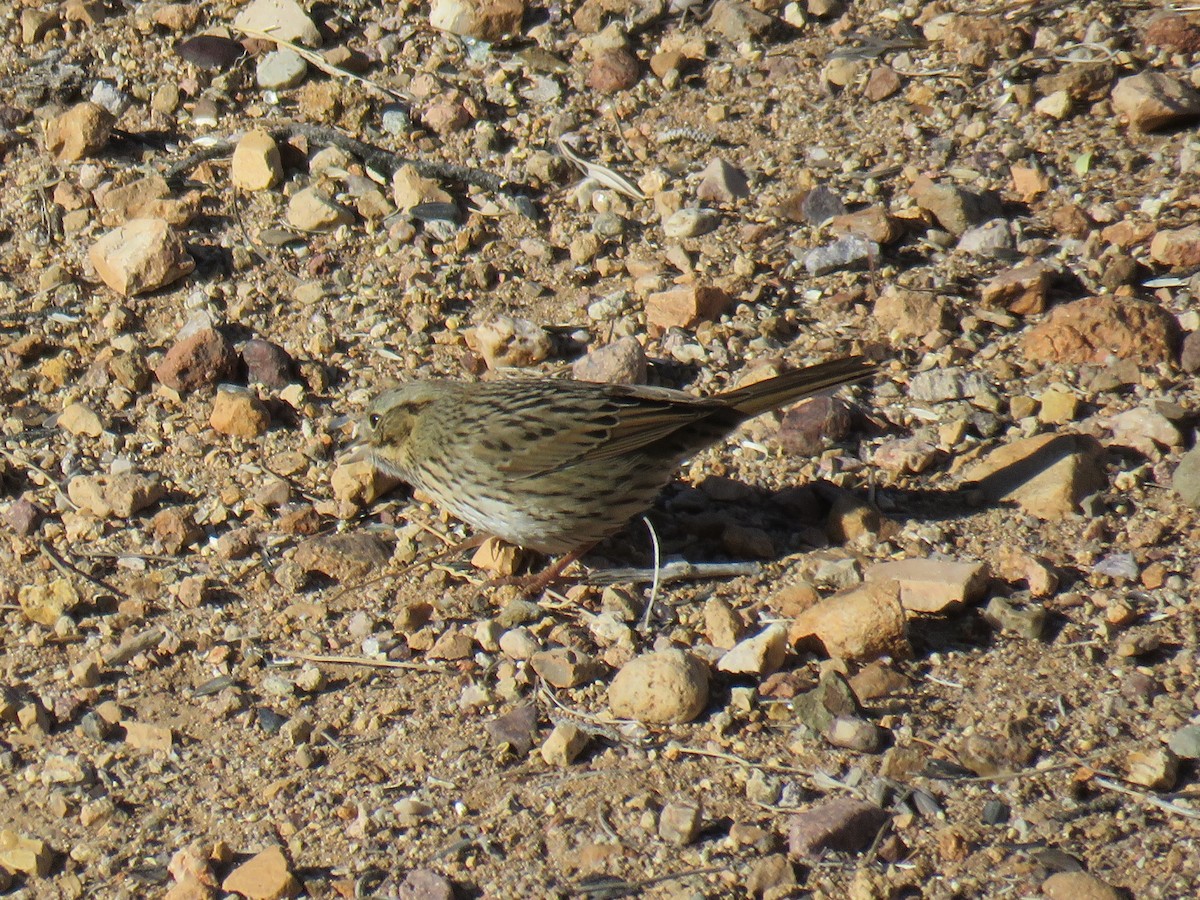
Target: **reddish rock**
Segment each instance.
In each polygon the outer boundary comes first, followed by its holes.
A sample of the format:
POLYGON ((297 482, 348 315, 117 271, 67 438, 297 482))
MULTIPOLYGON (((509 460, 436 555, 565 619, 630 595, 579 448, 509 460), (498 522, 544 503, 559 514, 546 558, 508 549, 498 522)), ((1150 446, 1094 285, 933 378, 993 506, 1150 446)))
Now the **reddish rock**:
POLYGON ((881 245, 891 244, 900 238, 905 231, 899 219, 891 215, 882 206, 871 206, 861 210, 834 216, 827 224, 833 234, 858 234, 881 245))
POLYGON ((1200 51, 1200 25, 1195 24, 1183 15, 1169 13, 1154 18, 1145 28, 1144 39, 1147 45, 1161 47, 1171 52, 1191 54, 1200 51))
POLYGON ((1053 273, 1049 267, 1040 262, 1004 271, 987 282, 981 287, 981 301, 985 306, 994 307, 1003 306, 1012 312, 1022 315, 1044 312, 1046 305, 1046 299, 1053 273))
POLYGON ((799 860, 817 859, 828 851, 859 852, 871 845, 880 830, 891 818, 890 813, 872 804, 850 798, 839 798, 823 802, 793 818, 789 831, 789 856, 799 860))
POLYGON ((829 443, 844 439, 851 429, 852 421, 850 406, 836 397, 822 396, 810 399, 793 406, 785 415, 779 431, 778 440, 786 452, 797 455, 817 456, 829 443))
POLYGON ((5 514, 5 519, 8 525, 16 535, 26 536, 34 532, 40 523, 42 516, 42 512, 37 505, 26 498, 22 497, 11 504, 5 514))
POLYGON ((1164 229, 1157 232, 1150 244, 1150 255, 1157 262, 1167 265, 1191 269, 1200 266, 1200 225, 1192 225, 1179 229, 1164 229))
POLYGON ((652 294, 646 300, 646 315, 649 323, 663 330, 673 327, 687 328, 705 320, 713 320, 723 312, 733 300, 728 293, 718 287, 690 285, 683 286, 652 294))
POLYGON ((592 63, 587 80, 589 87, 605 95, 628 89, 636 84, 640 76, 640 64, 637 58, 626 48, 615 47, 599 51, 592 63))
POLYGON ((1171 127, 1177 127, 1200 117, 1200 92, 1187 83, 1161 72, 1149 71, 1121 79, 1113 90, 1111 98, 1115 111, 1126 116, 1134 129, 1145 132, 1171 127))
POLYGON ((1025 44, 1025 34, 1004 21, 1001 17, 958 15, 951 15, 944 22, 943 41, 947 50, 956 53, 961 64, 985 69, 995 58, 1012 58, 1025 44))
POLYGON ((902 85, 901 79, 894 69, 886 65, 880 65, 871 70, 864 88, 864 97, 873 102, 878 102, 894 95, 901 89, 902 85))
POLYGON ((1111 357, 1133 360, 1144 365, 1167 361, 1173 357, 1178 335, 1178 326, 1173 316, 1153 303, 1112 296, 1102 296, 1082 299, 1056 308, 1036 327, 1027 333, 1023 346, 1026 357, 1033 362, 1102 365, 1111 357))
POLYGON ((247 367, 247 379, 249 383, 258 383, 270 388, 281 389, 291 383, 293 371, 293 360, 284 349, 273 343, 262 340, 255 339, 249 341, 242 347, 241 356, 247 367))
POLYGON ((181 340, 170 349, 155 371, 157 377, 164 385, 181 392, 191 391, 204 386, 214 384, 233 375, 237 364, 237 355, 233 347, 223 335, 214 329, 205 328, 197 331, 181 340))

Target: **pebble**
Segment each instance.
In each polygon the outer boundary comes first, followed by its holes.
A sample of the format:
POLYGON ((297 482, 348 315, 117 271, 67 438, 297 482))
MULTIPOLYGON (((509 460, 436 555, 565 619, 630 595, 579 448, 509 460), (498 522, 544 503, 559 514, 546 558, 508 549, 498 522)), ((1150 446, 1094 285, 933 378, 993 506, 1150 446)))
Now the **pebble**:
POLYGON ((1081 406, 1080 400, 1072 391, 1052 388, 1045 391, 1038 397, 1039 408, 1037 414, 1038 421, 1044 424, 1067 424, 1076 420, 1081 406))
POLYGON ((301 5, 295 0, 253 0, 235 17, 234 26, 237 30, 262 33, 274 38, 315 48, 320 47, 322 42, 320 31, 301 5))
POLYGON ((667 217, 663 224, 663 234, 670 239, 680 239, 696 237, 712 231, 720 224, 720 215, 717 211, 704 208, 687 207, 676 211, 667 217))
POLYGON ((1195 509, 1200 509, 1200 447, 1196 447, 1184 454, 1180 460, 1171 477, 1171 487, 1186 505, 1195 509))
POLYGON ((173 731, 170 727, 157 725, 152 723, 127 720, 122 720, 121 724, 125 731, 125 743, 135 749, 168 753, 171 749, 174 737, 173 731))
POLYGON ((506 36, 518 34, 525 11, 525 0, 433 0, 430 10, 430 24, 436 29, 482 41, 494 42, 506 36))
POLYGON ((702 820, 702 811, 699 804, 675 802, 665 805, 659 814, 658 829, 659 838, 677 846, 685 846, 694 842, 699 834, 702 820))
POLYGON ((722 158, 716 157, 710 161, 700 175, 700 181, 696 190, 697 199, 703 202, 730 203, 750 196, 750 187, 745 171, 722 158))
POLYGON ((849 404, 839 398, 828 396, 819 396, 794 405, 785 413, 777 435, 778 442, 788 454, 816 457, 826 449, 829 444, 845 440, 850 434, 853 424, 853 411, 849 404))
POLYGON ((1161 229, 1156 232, 1150 244, 1150 256, 1157 262, 1170 266, 1193 269, 1200 265, 1200 226, 1193 225, 1178 229, 1161 229))
POLYGON ((271 421, 270 412, 264 403, 250 391, 240 388, 223 387, 216 393, 208 424, 218 433, 249 440, 259 437, 267 431, 271 421))
POLYGON ((68 579, 60 577, 46 584, 30 584, 21 586, 17 592, 17 600, 22 612, 29 620, 52 629, 61 617, 75 608, 82 601, 79 593, 68 579))
POLYGON ((1105 365, 1111 357, 1134 360, 1142 366, 1173 359, 1178 327, 1175 318, 1154 303, 1115 296, 1104 295, 1076 301, 1053 308, 1043 321, 1025 334, 1022 351, 1031 362, 1054 364, 1084 364, 1105 365))
POLYGON ((1081 871, 1066 871, 1053 874, 1042 883, 1041 890, 1048 900, 1124 900, 1128 895, 1089 873, 1081 871))
POLYGON ((1186 725, 1173 732, 1168 742, 1168 747, 1172 753, 1183 759, 1200 759, 1200 725, 1186 725))
POLYGON ((1040 640, 1045 632, 1047 621, 1047 611, 1041 606, 1018 607, 1001 597, 992 597, 983 613, 985 620, 1000 631, 1016 635, 1029 640, 1040 640))
POLYGON ((272 846, 261 851, 244 863, 235 868, 221 883, 221 890, 230 893, 238 893, 251 900, 276 900, 280 898, 293 897, 299 894, 301 886, 298 880, 292 873, 287 860, 280 846, 272 846))
POLYGON ((319 233, 332 231, 343 225, 348 225, 354 221, 354 216, 349 210, 332 200, 320 188, 310 187, 299 191, 291 197, 287 205, 286 216, 289 224, 300 231, 319 233))
POLYGON ((990 392, 990 386, 985 375, 977 372, 969 372, 961 368, 933 369, 916 373, 911 377, 908 388, 909 395, 912 399, 923 402, 936 403, 973 398, 990 392))
POLYGON ((158 473, 144 474, 127 471, 110 476, 77 476, 69 481, 67 488, 68 497, 78 506, 100 518, 113 517, 126 519, 157 502, 165 493, 158 473))
POLYGON ((604 667, 580 651, 572 648, 558 647, 533 653, 529 658, 530 665, 539 676, 554 687, 562 689, 571 688, 597 679, 605 672, 604 667))
POLYGON ((99 416, 91 407, 82 403, 76 402, 70 404, 62 410, 57 419, 58 425, 70 434, 98 437, 104 432, 104 426, 99 416))
POLYGON ((879 257, 880 249, 879 244, 858 234, 848 234, 828 245, 814 249, 804 256, 804 266, 810 275, 819 276, 835 271, 865 266, 871 261, 879 257))
POLYGON ((10 829, 2 829, 0 833, 0 868, 40 878, 46 877, 49 873, 53 857, 53 851, 43 840, 27 836, 10 829))
POLYGON ((210 328, 201 328, 185 336, 181 333, 178 340, 168 351, 155 371, 155 375, 161 383, 177 391, 187 392, 211 385, 231 377, 235 371, 238 359, 233 346, 218 330, 210 328))
POLYGON ((108 232, 93 244, 88 252, 88 258, 103 282, 113 290, 124 297, 151 292, 191 272, 195 267, 195 261, 186 251, 180 238, 166 220, 155 218, 138 218, 108 232))
POLYGON ((1144 751, 1132 751, 1126 754, 1123 764, 1126 772, 1126 781, 1158 791, 1169 791, 1174 789, 1178 778, 1179 766, 1179 759, 1168 747, 1162 747, 1144 751))
POLYGON ((808 192, 801 204, 801 213, 804 220, 811 225, 818 226, 823 225, 836 217, 845 215, 847 211, 844 202, 828 185, 820 184, 808 192))
POLYGON ((626 47, 610 47, 598 51, 592 61, 587 78, 587 86, 601 94, 610 94, 631 89, 636 85, 641 75, 641 64, 637 57, 626 47))
POLYGON ((892 581, 858 586, 831 596, 802 613, 793 621, 788 638, 793 645, 806 644, 813 638, 822 646, 826 655, 846 659, 869 661, 888 654, 906 656, 911 652, 907 641, 904 609, 900 599, 900 587, 892 581))
POLYGON ((741 638, 745 630, 745 626, 741 618, 727 601, 719 597, 712 597, 707 600, 703 608, 704 633, 709 643, 714 647, 727 650, 733 648, 741 638))
POLYGON ((777 19, 761 12, 750 4, 741 0, 717 0, 710 9, 707 21, 707 28, 734 43, 751 42, 767 37, 777 26, 777 19))
POLYGON ((590 739, 587 733, 574 723, 564 721, 557 724, 540 748, 540 753, 544 761, 549 765, 563 767, 571 765, 587 747, 590 739))
POLYGON ((732 302, 732 297, 724 290, 715 286, 687 285, 651 294, 646 301, 646 317, 650 324, 664 331, 673 328, 689 328, 701 322, 715 320, 732 302))
POLYGON ((379 538, 362 532, 317 536, 304 541, 297 549, 293 560, 306 571, 317 571, 339 582, 350 581, 382 570, 389 560, 387 548, 379 538))
POLYGON ((531 321, 502 315, 493 318, 469 332, 467 336, 468 346, 483 358, 489 369, 504 367, 525 367, 534 365, 548 358, 553 348, 553 339, 545 329, 531 321))
POLYGON ((247 191, 262 191, 270 189, 280 183, 283 177, 283 170, 280 151, 274 138, 265 131, 256 129, 248 132, 239 139, 232 155, 230 177, 234 185, 247 191))
POLYGON ((820 802, 808 810, 793 817, 788 832, 789 857, 796 860, 814 860, 829 851, 856 853, 867 848, 874 840, 879 831, 891 818, 889 813, 878 807, 860 800, 838 798, 820 802))
POLYGON ((1120 79, 1112 91, 1111 99, 1114 110, 1128 119, 1132 128, 1144 132, 1179 126, 1200 117, 1200 92, 1187 83, 1162 72, 1148 71, 1120 79))
POLYGON ((648 368, 648 358, 640 341, 631 335, 590 351, 572 364, 572 375, 576 380, 613 384, 643 384, 646 380, 648 368))
POLYGON ((834 718, 825 733, 826 740, 832 745, 862 753, 879 753, 883 748, 887 732, 875 724, 856 717, 839 716, 834 718))
POLYGON ((5 513, 5 522, 14 533, 21 536, 27 536, 34 533, 39 526, 44 514, 40 507, 26 497, 20 497, 9 505, 5 513))
POLYGON ((758 677, 764 677, 773 673, 781 667, 787 655, 787 627, 782 624, 775 624, 768 627, 755 636, 742 640, 720 658, 717 663, 718 670, 734 675, 752 675, 758 677))
POLYGON ((392 200, 399 209, 407 211, 424 204, 435 203, 453 203, 453 197, 443 189, 437 180, 420 175, 416 167, 409 163, 397 169, 391 181, 392 200))
POLYGON ((613 716, 654 724, 680 724, 692 721, 703 711, 708 702, 709 688, 708 668, 698 658, 682 650, 664 650, 641 655, 627 662, 615 676, 608 690, 609 705, 613 716))
POLYGON ((280 346, 268 341, 253 338, 242 346, 240 355, 247 368, 247 381, 251 384, 261 384, 267 388, 282 389, 293 381, 294 363, 290 355, 280 346))
POLYGON ((534 744, 537 734, 537 708, 530 704, 523 704, 506 713, 485 723, 485 729, 496 745, 508 744, 519 758, 528 755, 534 744))
POLYGON ((960 237, 955 249, 961 252, 978 256, 991 257, 1004 256, 1015 251, 1016 242, 1006 219, 994 219, 980 225, 968 228, 960 237))
POLYGON ((409 872, 399 886, 397 900, 454 900, 458 896, 452 882, 444 876, 430 869, 416 869, 409 872))
POLYGON ((749 897, 786 896, 797 884, 797 877, 791 861, 783 853, 775 853, 756 860, 744 885, 745 893, 749 897))
POLYGON ((948 311, 945 298, 932 291, 923 291, 904 289, 893 285, 886 288, 875 301, 873 310, 875 318, 884 329, 898 337, 923 337, 942 328, 946 324, 948 311))
POLYGON ((116 120, 112 114, 97 104, 85 101, 74 106, 48 122, 45 129, 46 146, 59 162, 77 161, 85 157, 95 155, 106 146, 116 120))
POLYGON ((865 570, 864 581, 868 583, 894 581, 899 584, 901 601, 907 613, 934 614, 967 604, 981 597, 987 587, 989 576, 987 564, 983 562, 960 562, 929 557, 906 559, 876 563, 865 570))
POLYGON ((283 90, 292 88, 303 82, 307 74, 308 64, 300 55, 289 49, 284 48, 270 52, 261 57, 256 66, 255 76, 257 85, 264 90, 283 90))
POLYGON ((930 213, 944 229, 959 239, 972 227, 1001 216, 1002 209, 999 198, 991 192, 978 192, 954 185, 937 185, 927 179, 921 179, 909 190, 920 207, 930 213))
POLYGON ((1134 448, 1149 458, 1158 458, 1159 448, 1172 449, 1183 445, 1183 436, 1175 424, 1159 412, 1146 406, 1139 406, 1118 414, 1109 420, 1108 425, 1114 435, 1114 443, 1134 448))
POLYGON ((968 468, 964 475, 968 482, 974 482, 988 502, 1013 501, 1026 512, 1046 521, 1059 520, 1078 513, 1081 500, 1107 486, 1102 459, 1102 450, 1095 438, 1080 434, 1044 434, 1002 445, 968 468))

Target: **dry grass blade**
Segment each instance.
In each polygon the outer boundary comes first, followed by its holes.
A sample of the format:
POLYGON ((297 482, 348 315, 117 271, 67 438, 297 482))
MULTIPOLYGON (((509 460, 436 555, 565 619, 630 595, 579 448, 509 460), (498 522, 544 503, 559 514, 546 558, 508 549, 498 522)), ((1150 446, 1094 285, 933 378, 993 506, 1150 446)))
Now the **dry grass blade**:
POLYGON ((646 200, 646 196, 632 181, 610 168, 587 160, 576 152, 569 142, 571 135, 565 134, 558 138, 557 145, 561 154, 584 173, 588 177, 621 194, 636 200, 646 200))

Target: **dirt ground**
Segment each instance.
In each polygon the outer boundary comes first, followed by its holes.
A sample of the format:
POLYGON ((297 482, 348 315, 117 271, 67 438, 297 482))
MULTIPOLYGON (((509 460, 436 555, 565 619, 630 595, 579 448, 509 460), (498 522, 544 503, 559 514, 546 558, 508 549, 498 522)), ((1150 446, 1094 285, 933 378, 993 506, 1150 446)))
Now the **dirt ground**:
POLYGON ((1198 626, 1200 460, 1185 464, 1198 418, 1200 247, 1196 72, 1200 21, 1144 3, 712 3, 531 3, 505 38, 479 30, 521 4, 478 2, 465 39, 416 3, 316 5, 316 60, 295 87, 262 88, 255 73, 274 42, 233 30, 239 4, 116 4, 4 5, 0 74, 0 518, 0 892, 12 897, 274 896, 351 897, 1192 897, 1200 880, 1198 626), (550 377, 629 336, 645 351, 644 381, 707 394, 775 369, 861 352, 881 362, 880 376, 804 413, 766 415, 688 463, 649 515, 666 558, 739 566, 660 585, 649 629, 636 627, 651 586, 606 570, 653 566, 647 528, 636 521, 530 607, 459 553, 431 559, 469 530, 401 487, 379 498, 334 483, 367 402, 388 384, 420 377, 488 378, 506 364, 550 377), (982 580, 963 602, 908 617, 905 635, 879 660, 791 640, 783 662, 735 675, 718 670, 723 621, 747 637, 859 584, 873 563, 919 558, 984 564, 982 580), (633 656, 674 647, 695 653, 712 673, 702 712, 677 724, 617 721, 608 704, 615 673, 633 656), (97 253, 103 235, 145 218, 166 219, 189 259, 173 280, 126 294, 100 271, 135 241, 97 253), (978 468, 1006 447, 1020 463, 1038 435, 1079 435, 1039 496, 991 489, 978 468), (254 191, 233 186, 232 147, 249 128, 272 132, 283 182, 254 191), (89 99, 115 117, 78 155, 52 144, 59 118, 89 99), (838 799, 886 812, 866 836, 803 838, 838 799), (237 351, 234 362, 180 372, 170 354, 201 330, 237 351), (818 690, 853 688, 841 718, 877 743, 831 741, 826 710, 808 715, 818 690), (332 225, 309 227, 292 202, 314 186, 342 210, 332 225), (518 649, 575 650, 565 687, 518 649), (587 744, 570 760, 542 752, 552 730, 569 723, 587 744), (424 166, 415 210, 391 181, 402 157, 424 166), (167 189, 140 206, 108 193, 157 174, 167 189), (282 378, 262 377, 248 340, 286 354, 282 378), (1172 81, 1130 101, 1125 80, 1150 71, 1172 81), (832 245, 854 257, 824 265, 810 254, 832 245), (180 46, 202 32, 233 39, 211 45, 180 46))

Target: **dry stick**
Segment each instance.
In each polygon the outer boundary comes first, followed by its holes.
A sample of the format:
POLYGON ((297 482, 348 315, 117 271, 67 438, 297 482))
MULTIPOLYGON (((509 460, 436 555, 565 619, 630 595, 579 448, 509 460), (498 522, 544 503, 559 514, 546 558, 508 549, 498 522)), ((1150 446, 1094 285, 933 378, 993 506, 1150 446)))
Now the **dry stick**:
POLYGON ((288 652, 283 655, 294 660, 319 663, 346 665, 369 668, 382 668, 401 669, 440 674, 447 673, 447 669, 420 663, 411 663, 402 661, 386 660, 375 660, 367 658, 336 655, 322 655, 288 652))
POLYGON ((1134 790, 1108 778, 1098 776, 1092 779, 1099 786, 1109 790, 1137 798, 1143 802, 1165 811, 1191 819, 1200 819, 1200 810, 1193 810, 1178 806, 1149 793, 1134 790))
POLYGON ((78 577, 101 589, 121 599, 128 599, 128 595, 119 589, 96 577, 84 571, 77 566, 64 560, 44 541, 38 541, 39 549, 55 568, 69 578, 78 577))

